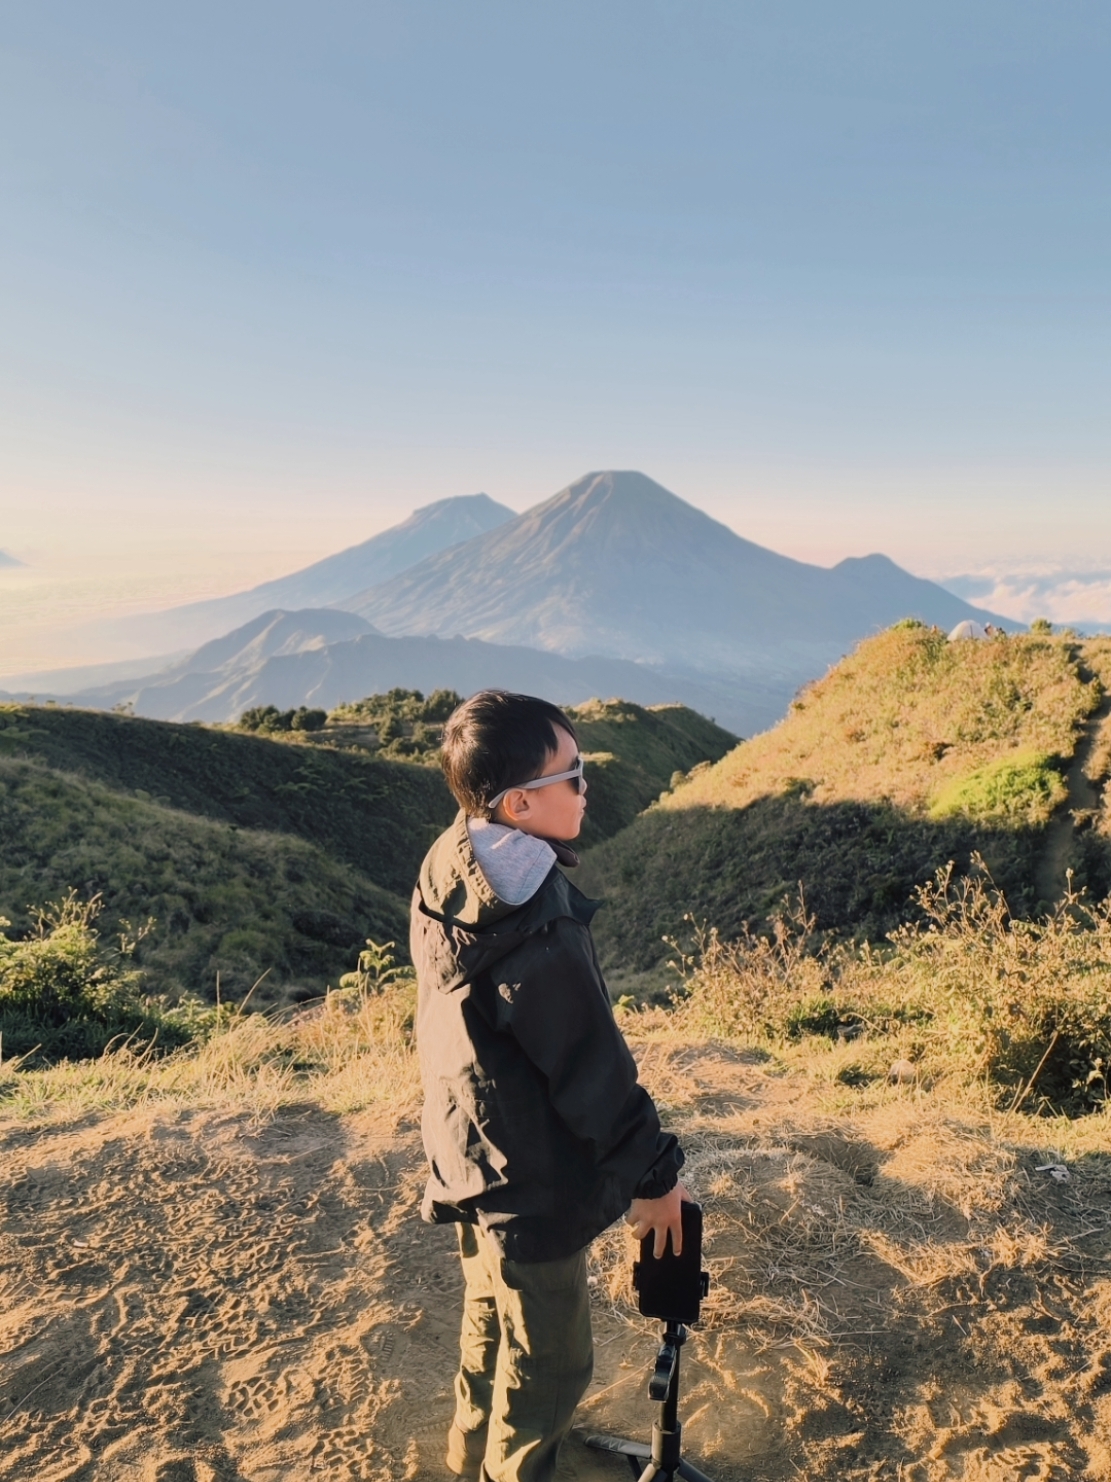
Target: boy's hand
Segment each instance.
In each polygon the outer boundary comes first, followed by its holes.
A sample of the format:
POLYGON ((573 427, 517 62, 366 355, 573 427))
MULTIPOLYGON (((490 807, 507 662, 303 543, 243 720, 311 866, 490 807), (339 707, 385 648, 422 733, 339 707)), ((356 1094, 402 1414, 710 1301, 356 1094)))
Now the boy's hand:
POLYGON ((682 1248, 682 1229, 681 1206, 684 1201, 691 1202, 691 1196, 681 1181, 667 1195, 654 1199, 633 1199, 625 1219, 637 1241, 642 1240, 653 1232, 655 1236, 653 1254, 657 1260, 665 1253, 668 1232, 671 1232, 672 1250, 675 1255, 680 1255, 682 1248))

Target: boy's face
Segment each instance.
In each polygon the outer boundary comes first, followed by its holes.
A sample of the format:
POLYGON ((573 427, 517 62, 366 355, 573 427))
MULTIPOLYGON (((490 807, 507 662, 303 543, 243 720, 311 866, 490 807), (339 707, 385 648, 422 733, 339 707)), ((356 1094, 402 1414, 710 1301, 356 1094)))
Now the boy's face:
MULTIPOLYGON (((583 781, 581 794, 573 778, 541 788, 529 789, 510 789, 494 813, 494 820, 533 835, 570 841, 579 834, 586 805, 586 785, 583 781)), ((577 763, 579 752, 575 739, 561 727, 556 727, 558 745, 540 776, 548 776, 571 770, 577 763)))

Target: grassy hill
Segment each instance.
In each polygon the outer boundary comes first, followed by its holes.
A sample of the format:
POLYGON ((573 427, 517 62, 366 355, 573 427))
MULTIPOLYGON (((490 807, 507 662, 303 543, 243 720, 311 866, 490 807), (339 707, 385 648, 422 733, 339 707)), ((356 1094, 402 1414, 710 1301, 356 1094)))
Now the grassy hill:
POLYGON ((587 766, 588 808, 580 840, 585 849, 617 833, 660 796, 661 792, 694 767, 721 759, 737 744, 736 736, 688 707, 676 704, 647 708, 620 700, 593 701, 567 710, 577 730, 587 766))
MULTIPOLYGON (((414 759, 385 758, 364 747, 332 744, 330 730, 265 736, 60 707, 20 705, 0 707, 0 910, 18 939, 32 928, 34 908, 76 889, 81 899, 103 896, 100 926, 107 941, 128 921, 136 926, 154 916, 155 926, 139 945, 136 960, 151 991, 175 997, 184 990, 213 998, 218 976, 226 998, 237 999, 266 971, 270 974, 256 1001, 268 1003, 291 989, 314 993, 352 969, 364 938, 406 942, 409 895, 424 851, 456 810, 433 760, 438 728, 423 723, 414 759)), ((592 763, 590 840, 618 831, 666 787, 676 771, 725 753, 736 738, 680 705, 651 710, 612 700, 594 703, 575 713, 592 763)), ((398 727, 394 708, 375 706, 398 727)))
MULTIPOLYGON (((566 710, 576 727, 588 766, 589 808, 580 842, 587 848, 623 829, 681 775, 694 767, 719 760, 735 745, 738 737, 685 705, 670 704, 648 707, 619 699, 595 700, 566 710)), ((443 723, 461 697, 451 691, 436 691, 427 698, 418 691, 397 689, 333 709, 318 729, 304 731, 297 739, 328 749, 360 750, 376 757, 436 765, 443 723)), ((274 736, 291 732, 298 720, 295 711, 280 713, 269 707, 245 712, 239 727, 274 736)))
POLYGON ((27 705, 0 707, 0 756, 20 756, 138 798, 241 829, 259 830, 293 836, 317 846, 336 862, 350 865, 381 887, 407 897, 430 839, 453 817, 454 807, 437 772, 359 753, 304 746, 193 725, 176 724, 88 710, 27 705))
POLYGON ((98 782, 61 773, 29 761, 0 759, 0 833, 6 842, 0 861, 0 913, 12 920, 17 931, 29 924, 29 906, 62 898, 72 886, 85 898, 104 897, 104 934, 111 937, 125 919, 137 926, 153 915, 157 926, 138 948, 136 964, 146 970, 152 988, 170 994, 186 989, 212 999, 219 972, 225 996, 238 999, 267 968, 275 982, 320 985, 353 967, 364 937, 404 939, 407 930, 404 903, 356 870, 300 838, 243 829, 112 790, 98 782))
POLYGON ((1075 826, 1064 805, 1079 791, 1099 792, 1111 759, 1103 685, 1111 690, 1111 643, 1039 635, 950 644, 939 630, 901 624, 864 643, 847 659, 799 696, 784 722, 682 783, 614 838, 589 853, 584 886, 611 901, 595 927, 604 957, 613 969, 647 970, 668 953, 660 937, 682 931, 687 912, 733 936, 748 922, 763 926, 800 883, 820 929, 879 938, 907 915, 912 891, 950 858, 964 869, 973 851, 980 851, 1015 909, 1035 913, 1063 888, 1066 863, 1097 896, 1107 894, 1111 876, 1101 795, 1075 826))

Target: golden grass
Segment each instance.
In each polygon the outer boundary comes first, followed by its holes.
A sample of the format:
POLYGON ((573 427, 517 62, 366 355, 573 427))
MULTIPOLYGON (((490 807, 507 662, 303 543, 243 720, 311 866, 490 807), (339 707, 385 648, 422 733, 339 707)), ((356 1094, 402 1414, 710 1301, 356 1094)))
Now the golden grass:
MULTIPOLYGON (((707 1251, 715 1288, 705 1310, 708 1328, 742 1330, 759 1349, 787 1345, 815 1351, 859 1333, 862 1310, 851 1289, 867 1291, 879 1331, 903 1302, 937 1306, 929 1292, 971 1281, 987 1311, 991 1304, 983 1292, 985 1270, 1016 1272, 1068 1265, 1095 1273, 1111 1256, 1109 1247, 1093 1262, 1089 1219, 1057 1220, 1055 1229, 1039 1214, 1037 1190, 1062 1187, 1077 1205, 1077 1189, 1030 1176, 1040 1167, 1093 1163, 1094 1196, 1111 1187, 1111 1116, 1104 1112, 1078 1121, 998 1111, 981 1083, 893 1085, 885 1077, 850 1091, 836 1080, 848 1047, 827 1042, 781 1044, 763 1056, 677 1032, 675 1018, 659 1009, 626 1012, 622 1018, 645 1077, 688 1153, 684 1177, 708 1210, 707 1251)), ((595 1248, 595 1264, 614 1310, 635 1324, 628 1288, 629 1237, 615 1228, 595 1248)))
MULTIPOLYGON (((707 1035, 684 1007, 618 1011, 647 1085, 687 1152, 686 1180, 706 1209, 706 1261, 714 1286, 687 1358, 688 1444, 712 1473, 829 1479, 903 1475, 910 1482, 942 1482, 948 1460, 928 1455, 945 1435, 971 1445, 1033 1413, 1045 1475, 1101 1476, 1097 1385, 1111 1359, 1104 1271, 1111 1273, 1111 1121, 1106 1112, 1075 1120, 999 1110, 986 1083, 955 1066, 943 1081, 844 1080, 844 1069, 863 1060, 881 1067, 904 1047, 899 1035, 870 1030, 863 1041, 707 1035), (932 1384, 959 1415, 941 1423, 932 1384), (1058 1184, 1045 1165, 1067 1166, 1069 1179, 1058 1184)), ((188 1219, 163 1237, 160 1201, 251 1223, 251 1240, 211 1223, 205 1238, 222 1251, 262 1250, 259 1282, 199 1310, 196 1343, 219 1344, 245 1315, 312 1307, 280 1352, 241 1333, 206 1401, 228 1448, 273 1463, 281 1437, 327 1427, 333 1463, 366 1478, 407 1475, 363 1456, 392 1450, 417 1465, 397 1437, 420 1435, 422 1465, 432 1466, 448 1416, 458 1274, 445 1233, 416 1228, 414 1203, 424 1176, 415 1126, 420 1094, 412 1034, 413 985, 397 978, 379 991, 344 989, 290 1020, 235 1013, 208 1043, 159 1061, 118 1052, 99 1061, 0 1077, 0 1139, 37 1168, 76 1157, 73 1174, 118 1197, 132 1163, 146 1170, 126 1196, 147 1235, 153 1271, 166 1259, 158 1242, 189 1238, 188 1219), (322 1307, 349 1335, 346 1349, 328 1339, 328 1413, 292 1392, 260 1431, 250 1389, 321 1358, 314 1348, 322 1307), (378 1409, 368 1402, 368 1366, 381 1397, 378 1409), (102 1144, 113 1174, 94 1173, 102 1144), (206 1137, 222 1139, 209 1167, 206 1137)), ((583 1413, 584 1426, 637 1433, 650 1419, 641 1394, 656 1327, 635 1314, 629 1280, 632 1241, 620 1225, 597 1240, 591 1254, 600 1383, 583 1413)), ((13 1476, 34 1476, 35 1436, 44 1426, 97 1428, 71 1387, 57 1386, 18 1435, 29 1459, 13 1476)), ((61 1236, 67 1263, 93 1262, 113 1243, 99 1205, 88 1228, 61 1236)), ((39 1171, 16 1190, 37 1222, 71 1220, 61 1179, 58 1208, 38 1205, 55 1186, 39 1171)), ((997 1476, 1017 1475, 1021 1457, 1000 1440, 987 1444, 997 1476)), ((142 1417, 149 1446, 179 1444, 171 1421, 142 1417)), ((193 1327, 170 1324, 166 1341, 177 1355, 193 1327)), ((154 1303, 159 1293, 132 1276, 134 1303, 154 1303)), ((80 1313, 51 1309, 55 1327, 79 1323, 80 1313)), ((167 1365, 155 1330, 149 1362, 167 1365)), ((568 1476, 591 1477, 589 1456, 568 1476)))
POLYGON ((348 989, 331 992, 316 1006, 289 1017, 230 1011, 222 1027, 206 1041, 161 1057, 149 1050, 138 1054, 123 1045, 94 1060, 68 1061, 44 1070, 23 1070, 17 1062, 0 1063, 0 1118, 63 1120, 87 1112, 108 1113, 132 1107, 178 1104, 197 1108, 236 1105, 263 1119, 284 1105, 309 1098, 327 1110, 344 1113, 377 1106, 402 1119, 419 1099, 419 1075, 410 1041, 415 989, 412 979, 401 979, 382 992, 348 989))
POLYGON ((1080 678, 1075 665, 1075 643, 1061 637, 1001 637, 993 641, 949 643, 940 630, 899 625, 863 643, 824 678, 805 688, 780 726, 739 746, 717 765, 699 772, 660 802, 664 809, 686 809, 702 805, 740 808, 762 796, 803 788, 816 803, 883 798, 902 808, 923 813, 937 791, 1005 755, 1023 753, 1069 757, 1082 722, 1100 702, 1101 688, 1080 678))
POLYGON ((676 964, 682 977, 676 1019, 689 1030, 759 1041, 783 1041, 818 1032, 840 1039, 838 1080, 849 1087, 885 1076, 894 1059, 903 1063, 903 1077, 933 1084, 980 1085, 994 1105, 1089 1112, 1107 1099, 1111 1069, 1111 901, 1094 904, 1071 892, 1052 914, 1040 921, 1015 920, 981 864, 973 877, 956 877, 950 864, 916 894, 922 919, 897 929, 884 949, 816 941, 803 905, 778 918, 773 937, 749 933, 726 943, 713 931, 700 931, 696 951, 676 964))

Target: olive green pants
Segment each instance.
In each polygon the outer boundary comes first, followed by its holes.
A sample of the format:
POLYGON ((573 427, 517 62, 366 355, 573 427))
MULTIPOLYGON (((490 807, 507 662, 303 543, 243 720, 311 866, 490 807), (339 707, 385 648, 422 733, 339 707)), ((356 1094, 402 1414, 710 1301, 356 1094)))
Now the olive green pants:
POLYGON ((459 1242, 465 1285, 460 1368, 455 1381, 456 1403, 455 1424, 464 1432, 487 1432, 483 1482, 547 1482, 554 1474, 558 1451, 594 1370, 585 1250, 563 1260, 531 1264, 504 1260, 495 1241, 475 1225, 459 1224, 459 1242))

